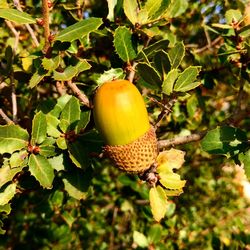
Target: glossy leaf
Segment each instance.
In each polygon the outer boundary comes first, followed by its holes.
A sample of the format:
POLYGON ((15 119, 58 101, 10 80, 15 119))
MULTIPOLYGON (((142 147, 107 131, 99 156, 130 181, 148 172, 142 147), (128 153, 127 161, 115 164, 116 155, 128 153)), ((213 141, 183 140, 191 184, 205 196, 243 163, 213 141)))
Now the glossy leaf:
POLYGON ((81 114, 80 108, 80 104, 78 99, 72 96, 65 106, 60 116, 60 123, 59 125, 61 129, 64 133, 68 131, 74 130, 77 125, 77 123, 80 119, 80 112, 81 114))
POLYGON ((237 128, 226 126, 222 127, 218 127, 208 132, 204 138, 202 139, 201 144, 203 150, 206 151, 211 154, 220 154, 228 156, 232 156, 241 152, 241 150, 245 148, 247 145, 247 138, 245 133, 241 130, 237 128))
POLYGON ((3 206, 9 203, 10 201, 14 196, 16 192, 16 185, 18 184, 14 183, 12 183, 6 187, 3 191, 4 192, 0 192, 0 206, 3 206))
POLYGON ((171 48, 168 54, 169 54, 169 56, 172 66, 172 68, 177 68, 180 64, 183 58, 184 58, 185 52, 185 47, 183 43, 184 42, 177 42, 173 48, 171 48))
POLYGON ((54 171, 48 160, 44 156, 31 154, 29 158, 28 167, 29 165, 29 170, 31 173, 36 179, 40 184, 42 187, 47 188, 52 188, 52 184, 54 179, 54 171))
POLYGON ((199 73, 200 69, 200 67, 194 66, 190 66, 184 70, 179 76, 174 86, 174 90, 177 91, 181 92, 185 92, 193 89, 200 85, 202 83, 197 81, 197 77, 199 73))
POLYGON ((29 135, 27 131, 19 126, 18 125, 10 124, 11 125, 6 125, 0 126, 0 154, 9 153, 11 153, 10 154, 27 146, 28 145, 29 135))
POLYGON ((0 168, 0 188, 8 182, 12 181, 13 177, 18 173, 21 171, 22 171, 23 167, 13 167, 13 168, 7 165, 8 166, 4 166, 0 168))
POLYGON ((160 172, 159 174, 160 178, 160 182, 164 187, 168 189, 172 189, 176 190, 176 189, 180 190, 180 193, 182 193, 182 189, 185 185, 186 181, 180 179, 180 175, 179 175, 175 173, 168 173, 160 172))
POLYGON ((172 69, 167 75, 164 80, 162 86, 162 92, 167 95, 169 95, 173 92, 173 88, 177 78, 178 78, 179 74, 178 69, 172 69))
POLYGON ((19 151, 12 153, 9 159, 9 162, 11 169, 16 169, 14 168, 22 167, 22 168, 27 165, 28 154, 27 150, 24 149, 24 150, 19 151))
POLYGON ((0 17, 19 24, 29 24, 36 23, 36 20, 33 18, 28 14, 24 12, 19 11, 15 9, 0 9, 0 17))
POLYGON ((154 63, 155 67, 162 77, 162 79, 166 79, 166 77, 169 72, 171 68, 171 64, 169 56, 164 50, 157 51, 154 57, 154 63))
POLYGON ((124 0, 123 3, 124 12, 127 17, 132 24, 135 25, 137 23, 138 23, 137 13, 138 11, 138 5, 136 0, 124 0))
POLYGON ((162 81, 161 80, 160 76, 156 70, 153 67, 146 63, 139 63, 136 67, 138 73, 143 80, 153 87, 157 87, 161 86, 162 81))
POLYGON ((154 20, 160 18, 166 11, 169 6, 169 4, 172 2, 169 0, 147 0, 145 4, 145 9, 147 10, 149 18, 149 20, 154 20))
POLYGON ((62 41, 62 42, 66 41, 71 42, 77 39, 83 38, 83 37, 96 30, 100 27, 102 23, 102 19, 101 18, 97 18, 91 17, 92 18, 85 19, 78 22, 66 28, 57 35, 56 40, 62 41))
POLYGON ((60 122, 61 121, 54 116, 50 114, 47 114, 46 117, 47 127, 47 131, 48 135, 53 137, 58 138, 61 134, 62 133, 58 130, 58 126, 60 122))
POLYGON ((57 56, 53 58, 46 58, 46 57, 42 59, 42 65, 44 69, 51 71, 52 70, 56 70, 54 69, 58 68, 59 64, 60 64, 61 58, 60 56, 57 56))
POLYGON ((59 118, 60 115, 62 110, 63 110, 65 106, 71 98, 73 96, 66 94, 62 96, 57 99, 57 103, 54 107, 53 110, 50 111, 49 115, 51 115, 57 118, 59 118))
POLYGON ((136 52, 132 42, 132 35, 129 29, 125 27, 119 27, 115 30, 114 39, 114 44, 116 51, 119 56, 123 61, 128 62, 132 60, 136 57, 136 52))
POLYGON ((35 115, 32 121, 32 127, 31 140, 31 144, 34 145, 42 143, 45 140, 47 131, 47 127, 46 118, 45 113, 44 115, 41 111, 36 114, 35 115))
POLYGON ((161 186, 157 186, 150 189, 149 194, 150 205, 151 209, 154 219, 158 222, 164 217, 167 210, 167 197, 165 193, 163 188, 161 186))
POLYGON ((52 138, 48 138, 50 137, 46 138, 46 141, 45 139, 41 145, 39 145, 40 150, 39 153, 39 154, 44 156, 46 157, 50 157, 56 155, 56 149, 54 145, 56 140, 52 138))

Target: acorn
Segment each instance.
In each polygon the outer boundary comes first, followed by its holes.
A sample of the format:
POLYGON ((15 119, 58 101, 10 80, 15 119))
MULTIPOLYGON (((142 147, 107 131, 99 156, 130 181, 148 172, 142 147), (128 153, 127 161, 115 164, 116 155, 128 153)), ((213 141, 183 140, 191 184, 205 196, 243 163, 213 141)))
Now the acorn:
POLYGON ((94 98, 94 107, 93 111, 95 124, 97 129, 102 136, 106 144, 104 147, 104 152, 113 162, 121 170, 131 173, 142 173, 149 169, 155 162, 158 153, 157 140, 154 128, 150 125, 147 110, 142 96, 134 84, 126 80, 115 80, 113 81, 109 81, 103 84, 98 88, 94 98))

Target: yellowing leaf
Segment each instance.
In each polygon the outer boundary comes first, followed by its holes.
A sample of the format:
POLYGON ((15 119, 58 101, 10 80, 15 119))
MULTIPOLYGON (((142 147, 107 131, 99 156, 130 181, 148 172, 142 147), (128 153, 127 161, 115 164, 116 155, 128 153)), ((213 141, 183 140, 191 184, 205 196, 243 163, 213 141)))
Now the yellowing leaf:
POLYGON ((180 179, 180 175, 179 175, 175 173, 160 173, 160 182, 165 188, 170 189, 182 189, 185 185, 186 181, 180 179))
POLYGON ((150 189, 149 193, 149 197, 151 209, 154 219, 158 222, 164 217, 167 210, 167 198, 166 194, 164 190, 161 186, 157 186, 150 189))
POLYGON ((165 151, 162 152, 158 155, 157 160, 158 166, 157 171, 160 173, 172 173, 173 168, 178 169, 183 165, 184 161, 184 158, 185 152, 180 150, 174 149, 172 147, 172 149, 165 151))

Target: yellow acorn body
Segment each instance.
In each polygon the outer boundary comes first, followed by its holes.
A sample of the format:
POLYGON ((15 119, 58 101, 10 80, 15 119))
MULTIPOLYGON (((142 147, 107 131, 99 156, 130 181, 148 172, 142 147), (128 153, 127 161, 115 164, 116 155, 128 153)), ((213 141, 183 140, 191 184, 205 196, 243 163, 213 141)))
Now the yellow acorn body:
POLYGON ((94 118, 97 129, 103 137, 107 145, 104 147, 104 151, 115 164, 118 167, 124 171, 138 173, 143 172, 149 168, 155 161, 158 152, 156 136, 154 130, 150 125, 148 115, 143 98, 137 88, 130 82, 126 80, 113 80, 105 83, 99 87, 94 99, 94 118))

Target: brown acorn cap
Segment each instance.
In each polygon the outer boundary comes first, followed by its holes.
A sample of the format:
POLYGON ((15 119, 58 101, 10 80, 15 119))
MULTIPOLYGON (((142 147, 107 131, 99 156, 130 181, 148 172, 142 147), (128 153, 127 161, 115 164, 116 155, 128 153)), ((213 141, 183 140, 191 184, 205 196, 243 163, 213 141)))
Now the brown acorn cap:
POLYGON ((157 141, 155 131, 152 126, 146 133, 133 142, 125 145, 117 145, 113 146, 109 145, 104 146, 104 152, 113 162, 118 168, 124 171, 132 173, 142 173, 149 169, 154 162, 158 154, 157 141))

